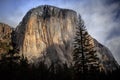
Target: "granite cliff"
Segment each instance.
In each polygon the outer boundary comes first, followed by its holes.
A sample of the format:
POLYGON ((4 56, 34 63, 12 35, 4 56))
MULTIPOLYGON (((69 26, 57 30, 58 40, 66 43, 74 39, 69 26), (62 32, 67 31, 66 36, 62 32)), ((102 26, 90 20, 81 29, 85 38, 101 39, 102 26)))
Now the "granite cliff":
MULTIPOLYGON (((77 19, 77 14, 75 11, 67 9, 63 9, 52 6, 47 5, 43 5, 36 8, 34 8, 27 12, 23 19, 15 29, 12 41, 14 42, 14 49, 20 50, 19 51, 19 53, 24 55, 28 59, 29 63, 37 63, 42 60, 47 64, 49 65, 52 63, 56 63, 60 64, 65 63, 70 64, 72 61, 73 43, 76 29, 77 23, 78 17, 77 19)), ((97 51, 96 53, 99 57, 101 65, 104 70, 114 70, 118 65, 108 48, 107 48, 98 42, 98 41, 91 37, 92 41, 90 42, 96 47, 97 51)))
POLYGON ((56 7, 48 6, 41 6, 30 10, 25 16, 22 21, 17 27, 15 31, 16 33, 17 48, 21 51, 19 52, 22 53, 27 57, 30 62, 36 62, 36 59, 44 57, 46 62, 50 64, 51 64, 51 62, 55 63, 57 62, 68 63, 70 62, 72 58, 70 54, 71 54, 72 50, 72 43, 74 35, 74 32, 77 20, 77 13, 74 11, 66 9, 61 9, 56 7))

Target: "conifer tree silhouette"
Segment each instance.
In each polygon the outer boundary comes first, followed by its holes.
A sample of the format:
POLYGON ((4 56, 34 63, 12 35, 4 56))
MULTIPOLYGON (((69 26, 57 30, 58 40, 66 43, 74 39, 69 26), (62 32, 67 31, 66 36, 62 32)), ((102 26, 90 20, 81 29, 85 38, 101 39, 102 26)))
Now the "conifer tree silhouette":
POLYGON ((75 73, 79 75, 81 74, 81 75, 83 79, 87 76, 84 76, 91 72, 95 72, 99 70, 99 60, 96 53, 95 46, 91 43, 94 43, 91 41, 93 41, 89 34, 88 33, 84 25, 83 19, 82 21, 80 14, 79 16, 78 21, 77 31, 76 29, 76 35, 74 41, 74 46, 73 55, 74 67, 75 73))

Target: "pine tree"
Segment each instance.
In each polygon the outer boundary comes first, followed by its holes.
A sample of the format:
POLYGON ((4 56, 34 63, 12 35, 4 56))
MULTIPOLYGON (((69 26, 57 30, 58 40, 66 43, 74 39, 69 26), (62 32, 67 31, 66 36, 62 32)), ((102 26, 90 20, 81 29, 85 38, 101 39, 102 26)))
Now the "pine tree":
POLYGON ((81 19, 81 16, 79 16, 77 29, 76 34, 74 41, 74 47, 73 54, 74 68, 76 73, 80 75, 81 74, 85 75, 85 74, 90 72, 93 71, 98 71, 99 69, 99 60, 96 54, 96 51, 94 45, 92 43, 93 40, 92 39, 88 33, 84 25, 84 23, 81 19))

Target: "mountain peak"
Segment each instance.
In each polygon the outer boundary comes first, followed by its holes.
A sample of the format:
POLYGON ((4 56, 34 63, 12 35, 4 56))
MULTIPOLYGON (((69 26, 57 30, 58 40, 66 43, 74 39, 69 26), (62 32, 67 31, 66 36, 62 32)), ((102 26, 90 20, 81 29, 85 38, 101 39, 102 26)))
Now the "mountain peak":
MULTIPOLYGON (((66 17, 70 15, 71 17, 71 15, 75 15, 78 14, 74 11, 69 9, 64 9, 53 6, 49 5, 41 5, 43 6, 39 6, 28 11, 29 12, 25 15, 29 17, 32 16, 37 15, 39 17, 43 17, 45 20, 45 18, 56 17, 60 18, 61 17, 65 18, 66 17)), ((24 18, 25 18, 25 17, 24 16, 24 18)))
POLYGON ((47 62, 54 62, 59 61, 63 63, 69 63, 69 60, 70 62, 72 58, 71 55, 68 54, 72 52, 71 46, 72 48, 73 35, 75 31, 75 28, 77 20, 77 16, 76 12, 75 12, 71 10, 63 9, 51 6, 46 5, 44 6, 40 6, 36 8, 31 9, 23 19, 23 20, 18 26, 16 29, 16 36, 17 36, 16 40, 17 48, 20 49, 20 53, 22 53, 31 61, 29 62, 34 62, 35 59, 40 58, 40 56, 43 56, 43 52, 46 56, 47 54, 46 58, 47 62))
MULTIPOLYGON (((72 57, 73 47, 73 43, 77 25, 78 17, 77 19, 77 14, 75 11, 67 9, 63 9, 52 6, 47 5, 43 5, 36 8, 31 9, 24 17, 22 21, 17 27, 15 31, 15 38, 16 48, 19 49, 19 53, 25 55, 23 56, 27 57, 30 63, 37 63, 42 60, 48 65, 53 64, 51 63, 63 64, 65 63, 70 64, 72 61, 73 55, 72 57)), ((97 47, 97 53, 100 57, 101 63, 104 69, 109 69, 107 68, 108 66, 111 70, 115 68, 117 64, 112 64, 116 62, 115 61, 112 55, 112 61, 111 58, 107 55, 109 54, 109 50, 106 48, 103 49, 103 47, 96 46, 96 45, 101 45, 91 37, 92 41, 91 41, 93 45, 97 47), (105 56, 107 58, 103 60, 102 60, 105 56), (104 51, 101 51, 102 50, 104 51)))

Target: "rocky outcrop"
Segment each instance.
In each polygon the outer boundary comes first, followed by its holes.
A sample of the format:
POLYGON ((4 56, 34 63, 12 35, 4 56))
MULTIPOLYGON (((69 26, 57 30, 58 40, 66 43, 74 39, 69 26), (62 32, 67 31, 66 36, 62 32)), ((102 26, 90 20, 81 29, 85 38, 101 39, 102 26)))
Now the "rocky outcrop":
MULTIPOLYGON (((20 54, 22 54, 27 57, 30 63, 35 63, 41 61, 39 60, 44 60, 46 64, 57 63, 65 63, 69 64, 72 60, 73 41, 75 34, 77 19, 77 14, 75 11, 67 9, 61 9, 56 7, 45 5, 44 6, 40 6, 36 8, 31 9, 25 16, 22 21, 17 27, 15 31, 15 38, 16 48, 19 49, 20 54)), ((103 66, 103 68, 107 69, 107 65, 111 70, 113 69, 117 66, 116 62, 108 49, 93 39, 92 43, 96 46, 97 52, 103 66)))
POLYGON ((11 44, 11 37, 12 29, 9 25, 2 23, 0 23, 0 54, 3 54, 8 52, 11 47, 12 49, 11 44))

